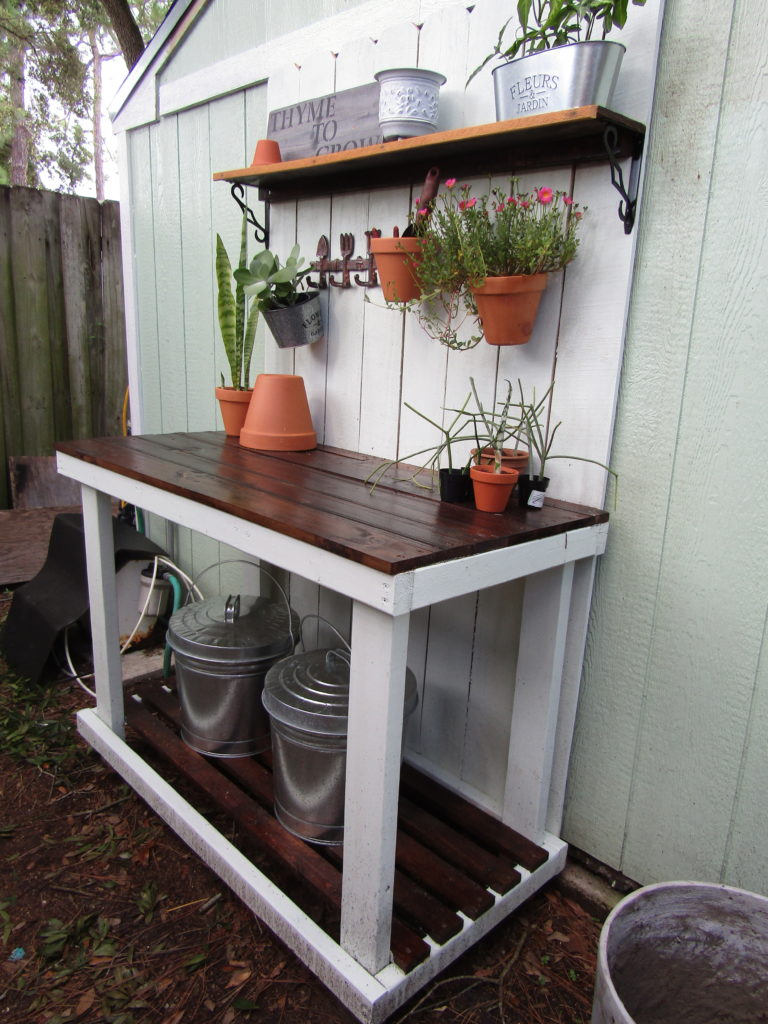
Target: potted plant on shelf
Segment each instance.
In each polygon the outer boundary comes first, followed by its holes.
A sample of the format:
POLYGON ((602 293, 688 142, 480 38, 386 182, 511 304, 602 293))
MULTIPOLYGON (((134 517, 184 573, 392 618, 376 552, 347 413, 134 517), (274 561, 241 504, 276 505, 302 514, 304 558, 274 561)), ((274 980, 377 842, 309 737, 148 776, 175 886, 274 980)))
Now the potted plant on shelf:
POLYGON ((433 167, 428 170, 420 197, 415 203, 415 210, 402 236, 396 226, 391 236, 371 235, 370 250, 374 256, 384 299, 388 303, 409 303, 419 298, 421 291, 416 274, 416 270, 421 254, 421 232, 430 214, 439 186, 439 168, 433 167))
MULTIPOLYGON (((517 18, 510 17, 501 28, 495 46, 468 78, 467 84, 494 59, 503 61, 493 72, 494 90, 497 120, 506 120, 542 112, 558 111, 589 105, 609 106, 625 50, 624 45, 604 38, 614 27, 620 29, 626 24, 629 0, 517 0, 517 18), (514 41, 508 44, 504 35, 513 22, 518 26, 514 41)), ((646 0, 631 0, 635 6, 643 6, 646 0)))
POLYGON ((520 429, 520 423, 510 426, 510 417, 513 407, 511 382, 507 381, 507 393, 502 402, 494 402, 490 410, 486 410, 478 394, 474 379, 470 378, 471 391, 475 402, 474 419, 482 424, 482 435, 488 442, 484 445, 478 444, 477 452, 492 452, 492 458, 488 460, 473 455, 474 461, 470 468, 476 508, 482 511, 500 513, 505 510, 519 475, 518 469, 503 464, 503 445, 511 435, 520 429))
MULTIPOLYGON (((232 282, 238 272, 233 273, 230 261, 221 237, 217 233, 215 267, 218 291, 217 304, 220 331, 230 369, 231 384, 227 385, 223 373, 221 377, 221 386, 215 389, 227 435, 238 436, 246 415, 252 392, 249 385, 250 365, 259 313, 257 303, 251 302, 249 310, 242 284, 237 283, 233 295, 232 282)), ((247 221, 244 215, 242 224, 239 263, 238 270, 245 269, 247 262, 247 221)))
POLYGON ((311 344, 324 339, 322 315, 318 290, 302 290, 303 281, 312 270, 309 266, 303 269, 304 259, 299 256, 299 247, 295 244, 283 266, 277 255, 268 250, 256 254, 248 267, 240 267, 233 273, 237 281, 243 287, 244 293, 255 297, 256 303, 279 347, 286 348, 311 344))
POLYGON ((495 345, 524 344, 530 339, 548 273, 562 269, 575 257, 578 245, 577 230, 584 211, 566 194, 543 186, 530 193, 518 193, 516 179, 512 179, 509 192, 496 187, 489 193, 473 197, 469 185, 456 186, 456 179, 447 179, 444 192, 420 230, 422 253, 416 272, 422 292, 422 304, 415 310, 426 332, 451 348, 473 347, 480 339, 480 333, 468 336, 460 331, 463 320, 470 316, 477 321, 487 342, 495 345))
POLYGON ((527 440, 529 455, 529 465, 527 473, 519 475, 518 492, 520 506, 537 510, 543 506, 544 496, 550 481, 546 474, 546 465, 550 460, 559 458, 589 463, 599 466, 618 480, 617 474, 608 466, 597 460, 575 455, 552 454, 553 442, 562 421, 552 424, 550 416, 549 401, 554 388, 554 380, 538 401, 534 390, 530 399, 526 399, 522 383, 518 380, 519 401, 515 404, 520 413, 521 432, 527 440))

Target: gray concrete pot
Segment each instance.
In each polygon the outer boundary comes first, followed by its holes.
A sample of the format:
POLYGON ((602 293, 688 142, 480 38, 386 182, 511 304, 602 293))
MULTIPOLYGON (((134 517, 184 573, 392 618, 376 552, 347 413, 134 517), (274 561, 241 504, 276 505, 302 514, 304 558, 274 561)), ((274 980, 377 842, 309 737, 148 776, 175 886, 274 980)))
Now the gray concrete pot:
POLYGON ((729 886, 692 882, 671 882, 643 887, 619 902, 603 925, 599 947, 592 1024, 745 1024, 768 1020, 768 898, 729 886))

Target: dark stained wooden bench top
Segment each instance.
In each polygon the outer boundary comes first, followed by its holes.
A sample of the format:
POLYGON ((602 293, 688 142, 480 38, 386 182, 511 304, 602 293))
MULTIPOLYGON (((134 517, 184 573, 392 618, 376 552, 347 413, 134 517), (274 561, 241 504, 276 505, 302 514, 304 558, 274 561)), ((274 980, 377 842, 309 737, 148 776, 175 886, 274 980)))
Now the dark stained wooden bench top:
POLYGON ((201 503, 391 575, 444 561, 490 551, 608 521, 607 512, 548 498, 542 510, 522 510, 512 503, 502 516, 476 511, 472 506, 441 503, 436 492, 417 487, 410 478, 415 468, 399 467, 387 474, 372 493, 364 481, 382 460, 373 456, 322 446, 312 452, 259 452, 239 446, 237 440, 216 432, 155 435, 62 442, 56 446, 59 452, 201 503))

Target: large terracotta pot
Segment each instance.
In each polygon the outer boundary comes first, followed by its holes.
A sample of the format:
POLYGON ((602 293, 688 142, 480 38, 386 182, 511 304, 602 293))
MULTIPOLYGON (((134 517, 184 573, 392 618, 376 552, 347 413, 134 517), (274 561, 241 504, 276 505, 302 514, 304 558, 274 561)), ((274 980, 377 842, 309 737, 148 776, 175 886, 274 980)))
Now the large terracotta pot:
POLYGON ((470 475, 473 482, 475 505, 478 510, 494 513, 500 513, 504 512, 518 477, 517 470, 502 467, 499 473, 494 472, 494 467, 486 465, 471 465, 470 470, 470 475))
POLYGON ((317 437, 313 427, 303 378, 295 375, 281 374, 260 374, 256 379, 252 398, 245 423, 240 433, 240 443, 243 447, 267 451, 301 451, 314 449, 317 445, 317 437))
POLYGON ((414 272, 421 254, 422 238, 412 236, 407 237, 371 238, 371 251, 374 255, 384 298, 388 302, 406 302, 419 298, 421 291, 414 272))
MULTIPOLYGON (((501 448, 501 464, 508 468, 514 469, 521 473, 527 472, 529 461, 528 450, 501 448)), ((472 449, 471 453, 474 462, 478 464, 493 465, 495 461, 495 454, 493 448, 483 448, 480 452, 478 457, 478 449, 472 449)))
POLYGON ((253 390, 238 390, 232 387, 216 387, 215 394, 219 404, 226 435, 238 437, 246 417, 253 390))
POLYGON ((531 337, 542 294, 547 282, 547 273, 530 275, 517 275, 506 277, 487 277, 483 285, 471 289, 474 296, 486 341, 493 345, 511 345, 527 343, 531 337))

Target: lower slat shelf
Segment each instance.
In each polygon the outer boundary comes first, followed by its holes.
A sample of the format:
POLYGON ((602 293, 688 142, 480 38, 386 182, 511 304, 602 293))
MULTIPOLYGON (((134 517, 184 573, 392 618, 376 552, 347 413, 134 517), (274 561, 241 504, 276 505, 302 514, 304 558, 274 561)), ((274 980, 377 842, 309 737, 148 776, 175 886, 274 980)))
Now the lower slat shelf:
MULTIPOLYGON (((440 946, 463 929, 462 913, 475 922, 495 904, 496 894, 506 894, 521 882, 520 868, 533 871, 547 860, 548 852, 408 766, 403 766, 397 842, 391 947, 394 964, 407 973, 430 956, 431 948, 425 936, 440 946)), ((205 800, 234 825, 245 852, 257 855, 292 880, 292 897, 299 906, 322 907, 321 925, 336 942, 340 915, 343 848, 312 845, 287 832, 273 816, 271 759, 268 754, 254 758, 212 759, 196 753, 179 738, 179 703, 171 688, 154 681, 140 685, 135 694, 140 700, 127 700, 126 719, 130 731, 158 757, 171 765, 205 800)))

